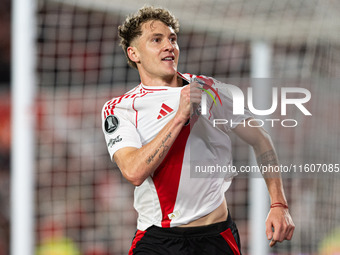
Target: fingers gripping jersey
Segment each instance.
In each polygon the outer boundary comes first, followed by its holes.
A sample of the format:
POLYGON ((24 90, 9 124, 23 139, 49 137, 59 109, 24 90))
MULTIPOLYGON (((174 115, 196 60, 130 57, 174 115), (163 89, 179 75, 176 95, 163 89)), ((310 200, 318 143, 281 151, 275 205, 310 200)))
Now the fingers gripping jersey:
MULTIPOLYGON (((232 164, 231 149, 231 144, 228 134, 229 129, 227 125, 212 127, 212 119, 228 119, 236 123, 250 117, 250 112, 245 110, 245 115, 232 115, 232 97, 226 90, 216 89, 223 102, 223 106, 215 104, 215 99, 207 96, 207 103, 208 113, 199 117, 188 125, 184 126, 163 161, 153 174, 146 179, 141 185, 135 188, 134 199, 134 206, 138 213, 137 229, 144 230, 153 225, 161 227, 171 227, 189 223, 208 214, 217 208, 224 201, 224 194, 230 185, 233 174, 226 175, 222 179, 212 175, 210 178, 191 178, 190 173, 190 163, 197 161, 202 161, 227 165, 232 164)), ((106 102, 102 110, 102 126, 109 153, 112 159, 115 152, 124 147, 133 147, 140 148, 151 141, 159 132, 175 115, 179 105, 180 93, 183 87, 146 86, 141 84, 125 94, 106 102)), ((200 76, 209 86, 213 87, 219 82, 211 78, 200 76)), ((197 76, 187 74, 178 74, 190 84, 197 76)))

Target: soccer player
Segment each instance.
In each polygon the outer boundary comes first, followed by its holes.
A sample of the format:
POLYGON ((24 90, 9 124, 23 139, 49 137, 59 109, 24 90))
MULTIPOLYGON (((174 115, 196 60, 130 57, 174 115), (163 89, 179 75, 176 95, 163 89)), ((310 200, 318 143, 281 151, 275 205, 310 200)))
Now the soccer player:
MULTIPOLYGON (((244 115, 232 115, 232 98, 227 90, 216 88, 222 83, 212 78, 177 72, 177 68, 180 51, 177 42, 179 27, 177 19, 164 8, 144 7, 135 14, 127 18, 119 28, 121 43, 129 64, 138 70, 141 82, 138 86, 121 96, 106 102, 102 110, 103 130, 110 156, 117 164, 125 178, 135 186, 134 206, 138 213, 137 231, 128 254, 175 254, 241 254, 238 230, 228 211, 224 194, 230 185, 234 173, 227 173, 221 178, 217 176, 202 178, 192 178, 190 166, 194 162, 203 162, 231 164, 231 144, 228 134, 231 130, 242 139, 253 146, 259 164, 274 166, 278 164, 277 157, 269 136, 262 128, 236 124, 242 121, 248 122, 253 117, 246 109, 244 115), (200 114, 202 110, 200 105, 203 89, 216 92, 215 97, 221 99, 221 105, 215 104, 213 98, 207 96, 206 103, 209 114, 200 114), (231 120, 234 124, 229 127, 225 125, 212 127, 213 118, 222 118, 231 120)), ((286 239, 290 240, 294 230, 294 224, 289 213, 282 185, 281 178, 265 178, 272 204, 266 222, 266 233, 271 246, 286 239)))

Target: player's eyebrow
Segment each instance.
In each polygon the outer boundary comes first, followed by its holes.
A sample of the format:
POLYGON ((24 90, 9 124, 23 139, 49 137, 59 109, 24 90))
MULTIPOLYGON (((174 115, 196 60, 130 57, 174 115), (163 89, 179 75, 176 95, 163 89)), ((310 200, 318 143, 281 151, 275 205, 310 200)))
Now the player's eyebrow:
MULTIPOLYGON (((165 35, 161 33, 160 33, 154 33, 150 36, 153 37, 159 37, 157 36, 161 37, 165 35)), ((171 33, 170 36, 176 36, 177 38, 177 34, 175 33, 171 33)))
POLYGON ((161 33, 154 33, 151 35, 152 37, 157 36, 157 37, 160 36, 165 36, 161 33))

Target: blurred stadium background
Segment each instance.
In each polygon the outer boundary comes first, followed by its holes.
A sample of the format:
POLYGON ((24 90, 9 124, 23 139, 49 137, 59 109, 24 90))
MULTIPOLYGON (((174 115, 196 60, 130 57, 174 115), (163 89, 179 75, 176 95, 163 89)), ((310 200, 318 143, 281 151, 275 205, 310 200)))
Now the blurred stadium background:
MULTIPOLYGON (((245 88, 252 74, 251 60, 252 56, 251 45, 257 41, 265 42, 270 50, 270 76, 280 82, 285 81, 291 86, 308 88, 313 96, 307 106, 314 116, 305 118, 299 110, 290 108, 287 116, 299 120, 299 126, 295 128, 283 128, 278 126, 269 130, 277 149, 281 164, 300 163, 339 163, 340 149, 340 88, 339 84, 340 68, 340 2, 335 0, 244 0, 156 1, 120 0, 37 0, 36 65, 37 84, 36 99, 36 121, 35 160, 35 225, 34 231, 36 252, 40 255, 47 255, 48 248, 60 252, 55 254, 112 255, 127 254, 136 226, 136 214, 133 208, 133 187, 123 179, 119 171, 109 159, 101 129, 100 113, 102 105, 109 99, 120 94, 139 83, 138 73, 127 65, 117 37, 117 27, 125 18, 128 13, 132 13, 145 4, 166 7, 180 19, 179 43, 181 51, 179 71, 207 75, 245 88)), ((313 176, 283 179, 286 193, 296 228, 292 242, 282 243, 269 250, 269 254, 340 254, 340 174, 324 174, 317 177, 313 176)), ((5 0, 1 2, 0 28, 1 34, 0 61, 1 65, 0 116, 0 255, 9 254, 10 196, 9 191, 11 134, 10 123, 10 65, 9 14, 11 1, 5 0)), ((249 247, 249 218, 250 210, 249 178, 236 178, 226 194, 231 213, 238 225, 241 237, 243 254, 251 254, 249 247)), ((246 165, 248 161, 248 147, 241 141, 234 138, 234 164, 246 165)))

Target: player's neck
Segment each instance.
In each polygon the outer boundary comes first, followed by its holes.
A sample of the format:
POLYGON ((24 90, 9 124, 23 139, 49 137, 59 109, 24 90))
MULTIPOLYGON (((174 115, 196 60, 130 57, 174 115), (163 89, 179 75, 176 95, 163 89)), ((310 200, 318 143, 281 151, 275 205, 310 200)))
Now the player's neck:
POLYGON ((150 86, 164 86, 175 87, 179 87, 183 85, 183 82, 181 78, 179 77, 178 76, 176 72, 176 75, 169 77, 151 77, 140 75, 141 81, 143 85, 150 86))

